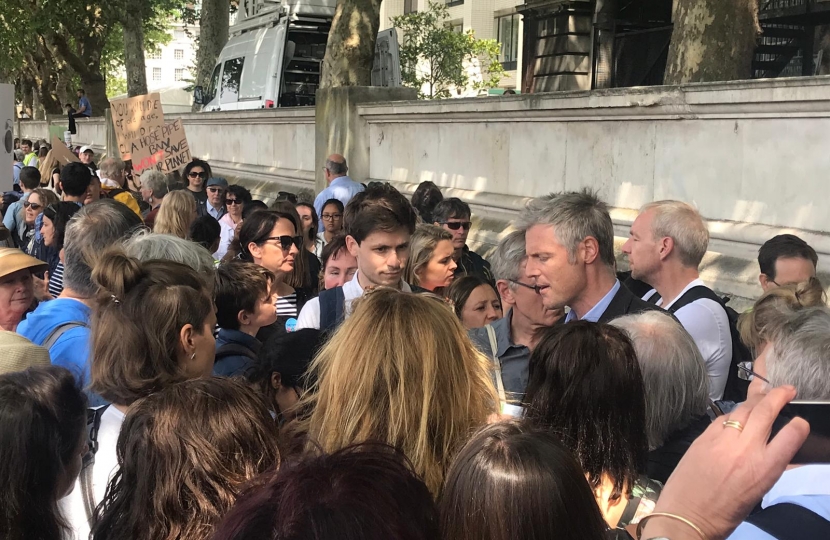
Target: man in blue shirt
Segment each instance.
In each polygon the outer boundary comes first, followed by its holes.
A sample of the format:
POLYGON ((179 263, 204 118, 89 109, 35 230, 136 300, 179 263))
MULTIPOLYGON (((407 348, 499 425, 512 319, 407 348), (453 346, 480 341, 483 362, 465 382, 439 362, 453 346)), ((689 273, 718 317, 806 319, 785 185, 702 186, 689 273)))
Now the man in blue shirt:
POLYGON ((365 189, 363 185, 354 181, 347 176, 348 168, 345 157, 338 154, 333 154, 327 158, 325 169, 325 175, 329 186, 315 197, 314 206, 318 216, 322 214, 323 207, 325 202, 330 199, 336 199, 341 201, 345 207, 353 196, 361 192, 365 189))
POLYGON ((92 116, 92 107, 88 99, 85 94, 85 89, 77 89, 77 96, 79 100, 79 106, 77 112, 71 115, 72 117, 77 118, 88 118, 92 116))

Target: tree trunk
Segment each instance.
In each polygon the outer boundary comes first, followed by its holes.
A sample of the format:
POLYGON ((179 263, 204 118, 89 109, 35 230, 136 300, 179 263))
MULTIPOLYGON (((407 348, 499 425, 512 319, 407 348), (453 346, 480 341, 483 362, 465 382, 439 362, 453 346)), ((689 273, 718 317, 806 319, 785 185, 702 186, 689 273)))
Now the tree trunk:
POLYGON ((22 90, 22 110, 32 116, 34 111, 34 83, 29 75, 26 75, 21 78, 22 90))
POLYGON ((82 57, 75 54, 63 35, 52 32, 47 39, 47 44, 55 51, 55 55, 67 63, 81 79, 81 86, 85 91, 87 97, 91 104, 93 116, 103 116, 105 108, 109 108, 109 102, 106 93, 106 80, 101 70, 100 61, 100 54, 89 54, 82 57))
POLYGON ((676 0, 674 14, 674 26, 664 81, 667 86, 693 82, 724 81, 750 78, 752 61, 759 31, 757 16, 759 0, 676 0))
MULTIPOLYGON (((201 6, 198 49, 196 54, 195 85, 207 87, 216 62, 229 36, 229 27, 230 5, 229 0, 203 0, 201 6)), ((193 110, 198 111, 200 106, 194 103, 193 110)))
POLYGON ((371 73, 374 60, 375 45, 380 23, 380 0, 338 0, 336 9, 328 39, 322 70, 320 88, 347 86, 371 86, 371 73))
POLYGON ((146 67, 144 51, 144 34, 141 13, 132 13, 128 8, 127 13, 129 20, 122 22, 125 54, 125 66, 127 81, 127 91, 129 97, 148 94, 146 74, 146 67))

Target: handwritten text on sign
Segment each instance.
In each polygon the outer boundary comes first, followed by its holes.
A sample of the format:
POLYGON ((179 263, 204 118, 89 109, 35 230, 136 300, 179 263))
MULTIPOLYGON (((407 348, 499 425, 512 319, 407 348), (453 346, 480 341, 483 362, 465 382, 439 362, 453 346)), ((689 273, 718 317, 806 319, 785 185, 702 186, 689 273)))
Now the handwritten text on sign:
POLYGON ((157 129, 148 135, 139 139, 132 161, 134 170, 138 172, 151 168, 164 172, 172 172, 181 168, 191 161, 191 156, 184 128, 180 119, 157 129))
POLYGON ((122 159, 131 159, 133 153, 138 152, 141 144, 140 139, 148 135, 160 127, 164 127, 164 119, 159 93, 155 93, 119 100, 111 101, 112 118, 122 159))

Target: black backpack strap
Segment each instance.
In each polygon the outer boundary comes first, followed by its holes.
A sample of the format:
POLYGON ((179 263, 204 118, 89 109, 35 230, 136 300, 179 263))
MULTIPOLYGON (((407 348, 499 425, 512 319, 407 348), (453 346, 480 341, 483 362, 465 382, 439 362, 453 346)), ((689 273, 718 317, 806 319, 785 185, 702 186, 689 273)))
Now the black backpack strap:
POLYGON ((325 331, 336 328, 341 323, 344 318, 345 310, 345 297, 342 287, 337 287, 322 291, 319 296, 320 314, 320 331, 325 331))
POLYGON ((239 344, 231 343, 227 343, 227 344, 220 346, 215 353, 215 361, 217 362, 224 358, 232 356, 244 356, 257 361, 257 355, 249 348, 239 344))
POLYGON ((725 305, 723 301, 716 293, 706 286, 699 285, 689 289, 666 310, 673 314, 674 314, 680 309, 700 299, 710 299, 716 301, 722 306, 725 305))
POLYGON ((792 503, 781 503, 770 506, 746 519, 746 522, 751 524, 779 540, 827 540, 830 536, 830 521, 808 509, 792 503))

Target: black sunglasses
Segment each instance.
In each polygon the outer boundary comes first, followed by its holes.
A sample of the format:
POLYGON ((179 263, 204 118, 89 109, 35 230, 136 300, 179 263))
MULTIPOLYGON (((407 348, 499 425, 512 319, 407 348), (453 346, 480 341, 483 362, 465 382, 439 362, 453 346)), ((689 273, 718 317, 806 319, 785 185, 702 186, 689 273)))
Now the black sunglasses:
POLYGON ((517 280, 509 279, 507 281, 532 290, 537 294, 541 294, 541 291, 547 288, 542 286, 526 284, 517 280))
POLYGON ((188 175, 189 177, 194 178, 199 177, 203 179, 207 177, 206 173, 202 172, 190 172, 188 175))
POLYGON ((27 202, 23 202, 24 209, 25 208, 30 208, 34 211, 37 211, 44 207, 43 206, 39 204, 33 203, 26 201, 27 202))
POLYGON ((235 199, 226 199, 226 201, 225 201, 227 205, 241 205, 242 203, 242 201, 235 199))
POLYGON ((468 222, 442 222, 441 224, 452 230, 457 230, 462 227, 466 230, 470 230, 471 226, 471 222, 467 221, 468 222))
POLYGON ((301 249, 303 244, 304 240, 303 236, 292 236, 285 235, 279 236, 269 237, 265 239, 265 242, 272 240, 277 240, 280 242, 280 246, 283 251, 289 251, 292 245, 293 244, 297 249, 301 249))

